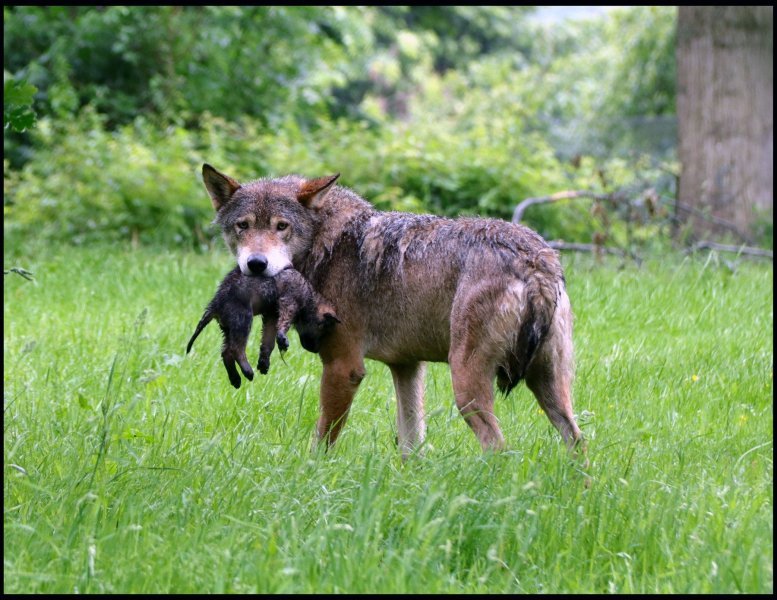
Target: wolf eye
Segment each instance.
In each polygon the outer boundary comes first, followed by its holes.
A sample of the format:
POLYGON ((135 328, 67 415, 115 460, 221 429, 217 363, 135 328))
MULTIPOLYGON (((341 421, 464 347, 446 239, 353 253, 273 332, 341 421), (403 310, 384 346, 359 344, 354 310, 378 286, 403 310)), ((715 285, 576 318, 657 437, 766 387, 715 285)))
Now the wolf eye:
POLYGON ((276 228, 278 231, 282 231, 288 228, 289 224, 290 223, 283 221, 281 221, 277 223, 276 228))
POLYGON ((250 224, 246 221, 240 221, 242 222, 237 222, 236 225, 239 230, 244 230, 248 229, 249 225, 250 224))

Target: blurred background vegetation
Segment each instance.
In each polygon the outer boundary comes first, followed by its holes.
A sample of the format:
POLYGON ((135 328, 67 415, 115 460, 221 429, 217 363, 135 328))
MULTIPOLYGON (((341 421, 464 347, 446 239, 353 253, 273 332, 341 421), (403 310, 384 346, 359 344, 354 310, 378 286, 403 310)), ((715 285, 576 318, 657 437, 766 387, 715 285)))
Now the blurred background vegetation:
POLYGON ((646 218, 670 214, 677 191, 676 46, 676 7, 623 7, 585 19, 548 20, 533 7, 4 7, 5 134, 4 139, 4 227, 7 245, 33 239, 82 244, 103 240, 208 249, 214 242, 211 207, 199 178, 205 161, 241 180, 296 172, 311 177, 340 171, 341 181, 381 208, 451 215, 474 214, 510 218, 520 200, 571 189, 629 197, 625 211, 646 210, 641 226, 615 226, 595 199, 543 206, 527 212, 524 221, 548 238, 587 241, 606 235, 620 245, 657 243, 662 222, 646 218))

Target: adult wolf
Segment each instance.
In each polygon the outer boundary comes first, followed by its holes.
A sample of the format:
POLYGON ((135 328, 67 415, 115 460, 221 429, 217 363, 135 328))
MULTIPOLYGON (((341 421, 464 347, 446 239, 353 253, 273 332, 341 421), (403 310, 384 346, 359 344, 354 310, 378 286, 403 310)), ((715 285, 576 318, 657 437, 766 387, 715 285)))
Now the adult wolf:
POLYGON ((391 370, 398 403, 398 444, 405 457, 423 441, 425 434, 423 391, 425 361, 449 362, 456 405, 484 449, 501 449, 505 443, 494 409, 493 381, 506 394, 523 378, 570 448, 583 440, 572 413, 571 385, 573 374, 572 313, 558 256, 538 234, 523 226, 486 218, 451 218, 380 211, 349 189, 334 184, 339 175, 310 179, 294 175, 241 184, 205 163, 202 174, 226 242, 243 273, 270 277, 293 264, 333 306, 341 321, 321 342, 320 355, 323 364, 317 437, 331 445, 339 435, 357 389, 364 376, 364 357, 384 362, 391 370))

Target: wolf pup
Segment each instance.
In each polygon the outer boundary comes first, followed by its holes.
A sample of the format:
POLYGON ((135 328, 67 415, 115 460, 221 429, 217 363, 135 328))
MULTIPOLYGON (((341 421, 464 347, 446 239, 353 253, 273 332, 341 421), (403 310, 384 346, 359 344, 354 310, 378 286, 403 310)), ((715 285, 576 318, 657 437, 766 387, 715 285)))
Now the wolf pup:
POLYGON ((241 184, 205 163, 202 176, 226 242, 243 274, 272 277, 292 264, 332 303, 343 322, 321 339, 320 356, 323 364, 317 438, 331 445, 337 439, 364 374, 364 357, 384 362, 391 370, 397 398, 398 443, 403 456, 410 454, 425 439, 424 386, 425 361, 449 362, 456 405, 484 450, 504 448, 503 435, 494 412, 493 380, 505 395, 523 379, 569 447, 585 451, 580 430, 573 416, 571 390, 573 371, 572 312, 558 255, 537 233, 521 225, 485 218, 453 218, 379 211, 353 191, 334 184, 339 175, 310 179, 294 175, 241 184))
POLYGON ((223 334, 222 358, 231 383, 236 388, 240 388, 241 380, 234 365, 236 361, 246 378, 252 381, 253 373, 246 356, 246 347, 254 315, 261 315, 263 322, 262 339, 257 369, 263 374, 268 373, 271 355, 277 338, 279 348, 282 352, 288 349, 289 343, 286 335, 291 325, 295 325, 302 345, 307 351, 318 352, 320 339, 338 320, 333 308, 311 286, 298 271, 290 268, 283 270, 275 278, 246 277, 237 267, 225 276, 215 295, 206 308, 204 314, 187 346, 188 355, 195 340, 207 324, 216 317, 223 334))

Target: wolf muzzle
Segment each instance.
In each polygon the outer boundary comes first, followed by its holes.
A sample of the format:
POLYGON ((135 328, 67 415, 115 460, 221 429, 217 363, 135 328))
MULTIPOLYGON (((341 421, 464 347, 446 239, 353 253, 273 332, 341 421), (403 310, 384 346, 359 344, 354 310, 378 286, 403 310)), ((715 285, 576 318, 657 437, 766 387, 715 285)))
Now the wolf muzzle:
POLYGON ((247 266, 252 275, 260 275, 264 273, 268 265, 268 261, 267 257, 261 254, 254 254, 249 256, 247 262, 247 266))

